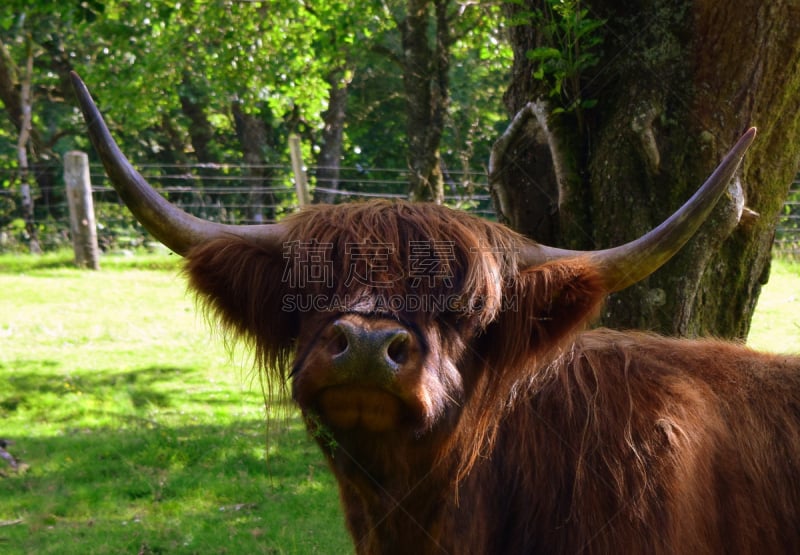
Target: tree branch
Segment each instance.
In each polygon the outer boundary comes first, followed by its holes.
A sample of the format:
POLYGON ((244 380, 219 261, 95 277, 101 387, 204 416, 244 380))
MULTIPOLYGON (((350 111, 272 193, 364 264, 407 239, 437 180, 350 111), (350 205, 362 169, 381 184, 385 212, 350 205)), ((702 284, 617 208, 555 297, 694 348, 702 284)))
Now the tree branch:
POLYGON ((4 42, 0 38, 0 98, 5 106, 7 112, 12 123, 17 130, 21 130, 23 116, 21 109, 21 103, 20 94, 17 88, 17 84, 19 80, 18 70, 4 42))
POLYGON ((369 50, 374 53, 385 57, 389 59, 389 61, 395 64, 401 68, 404 66, 404 61, 403 57, 396 52, 389 48, 383 45, 375 44, 370 47, 369 50))

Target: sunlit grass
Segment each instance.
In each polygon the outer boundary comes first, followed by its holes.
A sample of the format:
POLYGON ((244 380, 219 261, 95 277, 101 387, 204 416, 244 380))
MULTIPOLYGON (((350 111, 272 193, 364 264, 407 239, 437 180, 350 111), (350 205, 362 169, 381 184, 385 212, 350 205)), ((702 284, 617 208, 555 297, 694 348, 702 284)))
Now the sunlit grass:
POLYGON ((230 357, 198 313, 173 256, 141 259, 104 259, 100 273, 69 268, 69 258, 0 257, 0 438, 14 442, 8 449, 25 466, 17 473, 0 460, 0 546, 0 553, 347 553, 353 549, 344 529, 336 488, 318 450, 291 409, 274 412, 267 441, 263 392, 242 352, 230 357))
MULTIPOLYGON (((0 256, 0 438, 13 441, 9 449, 25 466, 16 473, 1 459, 0 463, 0 553, 347 553, 353 551, 343 523, 335 486, 318 449, 307 437, 295 412, 271 411, 272 424, 267 440, 263 394, 244 353, 234 353, 234 361, 197 311, 179 270, 179 259, 164 255, 103 258, 100 273, 72 269, 68 252, 44 257, 0 256)), ((777 351, 800 351, 800 263, 777 262, 762 295, 749 344, 777 351)))
POLYGON ((776 260, 772 266, 769 281, 763 289, 758 302, 757 308, 751 323, 751 330, 747 344, 758 349, 781 353, 800 353, 800 261, 776 260))

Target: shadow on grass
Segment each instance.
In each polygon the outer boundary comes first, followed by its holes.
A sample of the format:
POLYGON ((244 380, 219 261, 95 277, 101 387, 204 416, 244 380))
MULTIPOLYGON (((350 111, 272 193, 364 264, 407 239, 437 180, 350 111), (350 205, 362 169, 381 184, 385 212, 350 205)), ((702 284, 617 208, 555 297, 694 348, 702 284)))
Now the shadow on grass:
MULTIPOLYGON (((171 382, 183 376, 190 377, 194 370, 175 367, 152 367, 120 372, 107 371, 79 373, 75 372, 54 379, 54 376, 35 371, 42 368, 56 369, 61 365, 55 361, 29 360, 15 360, 8 364, 0 364, 0 373, 4 374, 11 391, 11 398, 24 399, 26 395, 39 395, 45 393, 61 394, 68 390, 97 391, 107 388, 126 388, 140 401, 133 404, 140 407, 149 402, 158 406, 168 406, 168 396, 153 387, 160 382, 171 382)), ((8 400, 0 398, 0 407, 8 405, 8 400)))
MULTIPOLYGON (((30 360, 18 359, 4 364, 0 362, 0 373, 4 378, 5 383, 0 389, 0 416, 5 411, 14 411, 23 406, 37 404, 32 398, 37 399, 46 394, 59 395, 80 392, 96 396, 111 392, 118 397, 122 394, 127 395, 132 405, 137 408, 151 406, 164 408, 172 406, 174 397, 178 396, 183 400, 189 399, 194 403, 210 405, 223 405, 231 403, 231 392, 222 388, 214 388, 206 376, 195 368, 171 366, 155 366, 123 371, 106 370, 59 373, 60 362, 50 360, 30 360), (44 367, 49 372, 41 372, 44 367)), ((281 398, 274 401, 275 407, 286 413, 293 412, 293 404, 287 399, 281 398)), ((249 399, 262 399, 261 393, 236 392, 249 399)))
POLYGON ((308 439, 298 417, 274 427, 269 440, 269 457, 265 453, 264 421, 242 420, 229 425, 129 426, 119 429, 76 429, 50 437, 11 436, 17 456, 28 466, 27 470, 0 479, 0 521, 18 523, 0 528, 0 550, 4 553, 347 553, 351 548, 343 526, 335 485, 316 446, 308 439))
MULTIPOLYGON (((0 273, 15 273, 58 270, 64 269, 78 270, 73 253, 68 250, 62 250, 41 255, 21 254, 0 254, 0 273)), ((174 271, 182 268, 182 262, 180 257, 165 251, 156 253, 138 252, 132 255, 123 255, 103 253, 100 260, 101 270, 169 270, 174 271)))
POLYGON ((234 384, 212 382, 198 369, 156 365, 126 371, 64 372, 57 360, 13 360, 0 367, 0 419, 4 424, 0 434, 25 469, 15 472, 5 465, 0 480, 0 553, 345 553, 353 551, 344 527, 335 484, 316 445, 308 437, 296 411, 285 410, 286 417, 265 423, 261 392, 240 392, 234 384))
POLYGON ((24 271, 37 270, 48 270, 66 268, 76 268, 73 254, 69 251, 65 250, 42 255, 20 254, 6 254, 0 255, 0 273, 16 273, 24 271))

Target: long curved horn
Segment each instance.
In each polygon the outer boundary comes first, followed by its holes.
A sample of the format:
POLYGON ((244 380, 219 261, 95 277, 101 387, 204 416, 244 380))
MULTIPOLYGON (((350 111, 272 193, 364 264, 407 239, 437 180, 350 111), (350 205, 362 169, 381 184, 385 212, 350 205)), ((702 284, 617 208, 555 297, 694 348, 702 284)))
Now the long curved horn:
POLYGON ((148 184, 141 174, 135 170, 117 146, 106 125, 85 84, 75 72, 71 72, 71 80, 93 144, 115 189, 139 222, 157 239, 177 254, 184 255, 193 247, 223 236, 236 236, 269 248, 280 248, 284 233, 283 227, 279 224, 253 225, 229 225, 206 221, 191 215, 172 205, 148 184))
POLYGON ((709 214, 727 187, 748 147, 752 144, 756 134, 756 128, 750 128, 737 142, 702 186, 678 211, 656 228, 638 239, 614 248, 595 251, 576 251, 549 247, 532 243, 522 248, 520 266, 530 267, 552 260, 568 258, 588 257, 600 267, 608 291, 613 292, 621 290, 645 278, 670 259, 694 234, 709 214))

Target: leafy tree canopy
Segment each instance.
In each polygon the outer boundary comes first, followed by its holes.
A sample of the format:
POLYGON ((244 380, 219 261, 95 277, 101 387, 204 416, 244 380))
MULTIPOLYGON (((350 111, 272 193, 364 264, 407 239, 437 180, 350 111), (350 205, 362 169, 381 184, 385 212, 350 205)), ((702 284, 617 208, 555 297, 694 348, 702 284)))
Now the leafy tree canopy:
MULTIPOLYGON (((299 131, 310 145, 319 139, 332 70, 352 84, 346 126, 345 162, 404 168, 403 94, 397 66, 388 54, 401 48, 396 24, 406 7, 402 2, 335 0, 320 2, 273 1, 257 2, 159 0, 147 2, 76 0, 61 3, 9 0, 0 9, 0 37, 6 62, 0 72, 0 80, 10 94, 0 96, 0 105, 8 115, 0 124, 0 144, 10 147, 16 141, 15 110, 28 36, 34 45, 33 124, 41 153, 55 154, 74 147, 88 148, 66 78, 72 68, 86 79, 122 145, 134 160, 147 161, 192 159, 193 152, 187 103, 198 108, 212 131, 211 150, 216 159, 234 161, 242 158, 230 106, 236 102, 244 113, 259 119, 283 138, 290 131, 299 131)), ((485 143, 504 117, 500 100, 510 54, 504 40, 498 9, 492 5, 472 10, 453 2, 453 25, 458 38, 453 46, 452 83, 453 102, 443 149, 454 165, 466 156, 472 164, 485 164, 486 148, 475 150, 477 143, 485 143)), ((13 155, 1 163, 13 167, 13 155)))

